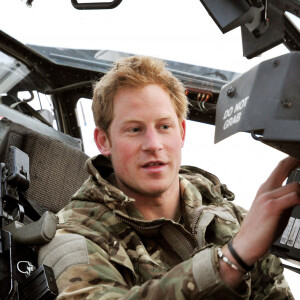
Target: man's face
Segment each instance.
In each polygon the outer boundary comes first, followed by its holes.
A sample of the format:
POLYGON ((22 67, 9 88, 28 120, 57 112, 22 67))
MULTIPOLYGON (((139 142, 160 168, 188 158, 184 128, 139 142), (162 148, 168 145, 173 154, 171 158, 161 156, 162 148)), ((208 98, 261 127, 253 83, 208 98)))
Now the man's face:
POLYGON ((113 118, 109 130, 109 138, 99 127, 95 131, 95 139, 99 149, 105 155, 111 155, 112 162, 118 186, 127 195, 133 197, 144 196, 157 197, 164 193, 178 188, 178 173, 181 161, 181 149, 184 143, 185 131, 185 122, 184 120, 179 123, 177 116, 169 95, 158 85, 148 85, 140 89, 128 88, 120 89, 114 97, 114 109, 113 118))

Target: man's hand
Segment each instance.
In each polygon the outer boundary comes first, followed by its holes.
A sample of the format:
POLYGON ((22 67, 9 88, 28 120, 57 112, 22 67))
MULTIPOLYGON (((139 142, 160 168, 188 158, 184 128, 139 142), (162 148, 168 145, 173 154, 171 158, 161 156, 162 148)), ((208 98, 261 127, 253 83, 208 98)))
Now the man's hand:
MULTIPOLYGON (((292 157, 288 157, 280 162, 266 181, 261 186, 258 191, 255 199, 243 223, 239 232, 233 241, 233 247, 246 264, 251 266, 268 251, 272 244, 280 235, 286 226, 293 207, 300 204, 300 184, 295 182, 282 186, 291 171, 300 165, 300 161, 292 157)), ((220 265, 220 275, 230 286, 235 287, 242 278, 241 274, 236 271, 229 270, 222 262, 220 265), (228 270, 234 275, 230 277, 230 281, 228 278, 228 270)), ((228 250, 227 245, 223 249, 223 253, 230 258, 231 261, 238 264, 228 250)))
POLYGON ((247 264, 251 265, 266 253, 273 243, 283 231, 286 226, 293 207, 300 204, 300 187, 299 183, 295 182, 282 186, 283 183, 291 171, 300 165, 299 160, 289 157, 280 162, 271 174, 265 183, 261 185, 254 201, 244 221, 238 234, 234 240, 233 245, 236 251, 247 264))

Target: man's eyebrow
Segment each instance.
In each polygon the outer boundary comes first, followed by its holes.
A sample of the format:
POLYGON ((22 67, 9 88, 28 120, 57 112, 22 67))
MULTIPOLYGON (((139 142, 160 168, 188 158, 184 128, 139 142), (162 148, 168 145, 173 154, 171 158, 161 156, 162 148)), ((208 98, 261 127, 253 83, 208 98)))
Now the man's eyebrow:
POLYGON ((121 124, 121 125, 131 123, 140 123, 144 121, 137 119, 126 119, 122 121, 121 124))
MULTIPOLYGON (((121 122, 121 125, 131 123, 142 123, 145 121, 142 119, 137 119, 133 118, 131 119, 126 119, 121 122)), ((172 116, 165 116, 163 117, 162 117, 155 119, 155 122, 158 122, 166 120, 171 120, 172 118, 172 116)))
POLYGON ((168 120, 173 118, 170 116, 166 116, 168 117, 163 117, 158 119, 159 121, 162 120, 168 120))

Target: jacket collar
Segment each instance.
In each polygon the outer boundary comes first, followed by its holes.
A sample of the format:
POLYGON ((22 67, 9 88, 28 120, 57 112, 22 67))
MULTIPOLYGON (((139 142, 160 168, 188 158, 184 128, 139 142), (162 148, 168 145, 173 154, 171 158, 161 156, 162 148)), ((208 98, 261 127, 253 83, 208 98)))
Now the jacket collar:
MULTIPOLYGON (((113 170, 111 160, 101 154, 87 160, 86 165, 87 171, 90 175, 89 179, 85 182, 81 188, 72 198, 72 200, 78 199, 79 200, 94 202, 99 202, 104 204, 117 213, 122 216, 142 223, 147 222, 133 204, 135 200, 127 196, 115 186, 109 182, 109 177, 113 176, 113 170)), ((234 200, 234 194, 229 191, 225 185, 221 184, 217 177, 201 169, 189 166, 185 166, 180 169, 179 176, 180 189, 182 204, 183 214, 192 216, 192 211, 203 204, 207 204, 211 203, 217 205, 223 201, 223 197, 229 200, 234 200)))

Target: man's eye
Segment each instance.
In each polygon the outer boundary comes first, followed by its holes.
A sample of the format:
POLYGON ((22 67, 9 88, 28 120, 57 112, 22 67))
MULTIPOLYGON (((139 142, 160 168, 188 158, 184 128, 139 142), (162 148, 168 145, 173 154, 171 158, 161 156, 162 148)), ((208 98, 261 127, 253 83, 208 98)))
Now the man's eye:
POLYGON ((165 124, 160 127, 165 130, 166 130, 170 128, 171 126, 167 124, 165 124))
POLYGON ((140 128, 136 127, 132 128, 128 131, 135 133, 139 132, 140 130, 140 128))

